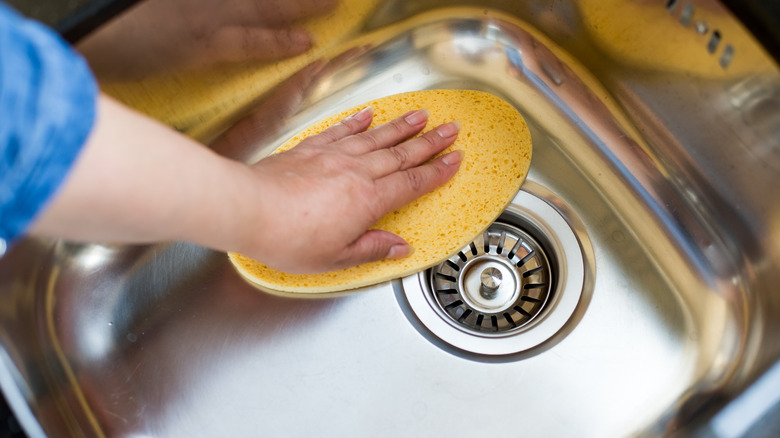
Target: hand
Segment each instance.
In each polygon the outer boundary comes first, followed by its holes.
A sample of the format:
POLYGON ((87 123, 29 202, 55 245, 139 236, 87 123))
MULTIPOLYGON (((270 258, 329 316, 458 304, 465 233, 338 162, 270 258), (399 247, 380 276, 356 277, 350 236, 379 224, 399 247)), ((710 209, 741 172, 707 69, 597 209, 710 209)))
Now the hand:
POLYGON ((452 121, 414 138, 427 124, 426 110, 413 111, 385 125, 368 130, 372 120, 372 109, 366 109, 305 140, 289 151, 271 156, 251 166, 224 157, 169 128, 106 97, 101 94, 95 126, 63 186, 29 230, 33 234, 77 241, 128 243, 186 240, 219 250, 240 252, 279 270, 295 273, 312 273, 334 270, 385 258, 401 258, 412 250, 401 237, 382 230, 368 230, 382 217, 450 180, 461 164, 462 152, 457 151, 429 160, 454 142, 460 125, 452 121))
POLYGON ((146 0, 88 36, 76 46, 88 60, 93 70, 101 79, 137 79, 163 71, 192 69, 214 64, 274 60, 298 55, 310 49, 314 41, 308 33, 296 27, 296 23, 304 19, 329 12, 337 5, 336 0, 146 0))
POLYGON ((256 220, 239 226, 235 250, 279 270, 294 273, 311 273, 329 271, 386 258, 399 258, 409 255, 413 249, 400 237, 382 230, 369 230, 382 216, 403 206, 448 181, 458 169, 462 158, 462 151, 454 151, 428 161, 434 155, 442 151, 455 141, 459 127, 458 122, 449 122, 414 138, 427 124, 428 113, 424 110, 413 111, 387 124, 365 131, 371 123, 373 113, 370 107, 355 114, 317 135, 308 138, 289 151, 267 157, 251 168, 257 193, 245 202, 254 208, 256 220))

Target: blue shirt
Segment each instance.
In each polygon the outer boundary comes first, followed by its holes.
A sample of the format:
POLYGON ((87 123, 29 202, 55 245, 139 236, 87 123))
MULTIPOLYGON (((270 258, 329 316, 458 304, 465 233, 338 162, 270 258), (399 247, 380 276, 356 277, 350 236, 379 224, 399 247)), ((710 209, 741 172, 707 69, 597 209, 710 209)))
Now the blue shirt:
POLYGON ((6 243, 10 244, 21 236, 58 190, 77 157, 91 130, 95 117, 97 93, 96 81, 85 61, 53 31, 38 23, 24 18, 4 4, 0 2, 0 256, 6 243))

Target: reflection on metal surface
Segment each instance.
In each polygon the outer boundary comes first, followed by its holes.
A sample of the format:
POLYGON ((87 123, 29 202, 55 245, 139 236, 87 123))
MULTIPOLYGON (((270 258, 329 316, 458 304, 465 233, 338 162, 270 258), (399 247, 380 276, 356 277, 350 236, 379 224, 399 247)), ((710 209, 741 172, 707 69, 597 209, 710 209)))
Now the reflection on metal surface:
MULTIPOLYGON (((583 313, 592 293, 594 262, 590 242, 578 218, 566 207, 564 201, 531 182, 515 198, 499 219, 481 236, 449 260, 425 272, 402 279, 402 308, 408 308, 407 317, 421 324, 423 336, 431 334, 445 343, 445 350, 451 351, 453 347, 471 359, 486 360, 518 360, 541 350, 540 346, 553 339, 558 343, 578 321, 572 319, 576 311, 583 313), (483 270, 495 269, 503 279, 495 295, 484 298, 478 285, 483 270), (536 190, 549 196, 545 200, 527 190, 536 190), (486 355, 481 358, 473 355, 486 355)), ((544 346, 550 349, 553 342, 544 346)))
MULTIPOLYGON (((267 135, 250 144, 234 138, 223 152, 246 161, 258 160, 300 128, 333 113, 390 93, 429 88, 467 88, 491 91, 513 104, 526 117, 534 142, 534 158, 524 191, 559 214, 575 236, 583 260, 577 300, 555 299, 512 340, 540 336, 545 323, 561 317, 560 326, 525 352, 495 359, 490 352, 456 349, 431 332, 405 295, 410 277, 337 299, 297 300, 260 294, 236 275, 224 255, 184 243, 136 247, 69 244, 29 239, 10 249, 0 262, 0 339, 5 369, 18 370, 0 379, 6 391, 20 393, 43 430, 50 435, 136 436, 370 435, 470 435, 505 432, 521 421, 528 436, 614 436, 686 433, 739 393, 780 357, 780 296, 780 206, 773 194, 780 190, 777 95, 780 71, 716 1, 695 1, 691 21, 706 20, 709 30, 703 33, 679 25, 680 2, 593 1, 387 1, 349 26, 355 32, 325 51, 328 63, 282 69, 276 90, 262 96, 249 86, 234 101, 203 102, 203 114, 217 114, 220 122, 202 119, 212 135, 221 122, 240 120, 254 137, 258 129, 267 135), (713 55, 705 47, 715 29, 723 37, 713 55), (283 108, 270 133, 262 124, 279 105, 283 108), (718 63, 729 43, 733 49, 726 69, 718 63), (455 411, 480 421, 450 422, 455 411), (247 103, 267 102, 267 109, 248 110, 247 103), (672 14, 665 7, 679 2, 672 14)), ((571 282, 576 265, 559 258, 554 282, 571 282)), ((508 210, 530 208, 532 199, 519 201, 508 210)), ((539 235, 556 236, 549 228, 539 235)))

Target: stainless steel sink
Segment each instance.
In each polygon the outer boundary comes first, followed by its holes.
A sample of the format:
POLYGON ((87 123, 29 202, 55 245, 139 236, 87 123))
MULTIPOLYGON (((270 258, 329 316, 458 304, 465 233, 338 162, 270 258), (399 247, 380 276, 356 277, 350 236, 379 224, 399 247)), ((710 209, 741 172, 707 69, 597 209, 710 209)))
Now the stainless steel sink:
POLYGON ((688 434, 698 429, 780 359, 780 204, 780 70, 727 12, 714 2, 469 1, 385 2, 336 53, 358 45, 362 48, 310 81, 305 98, 284 117, 280 129, 249 149, 223 151, 246 160, 258 160, 290 134, 324 116, 374 98, 405 91, 432 88, 464 88, 490 91, 512 103, 526 118, 534 140, 534 156, 528 180, 504 217, 539 240, 550 259, 551 295, 541 313, 527 324, 499 333, 460 325, 436 306, 428 272, 339 297, 304 300, 265 295, 242 281, 223 254, 183 242, 148 246, 84 245, 29 239, 10 249, 0 262, 0 384, 29 434, 89 436, 470 436, 486 434, 517 436, 616 436, 688 434))

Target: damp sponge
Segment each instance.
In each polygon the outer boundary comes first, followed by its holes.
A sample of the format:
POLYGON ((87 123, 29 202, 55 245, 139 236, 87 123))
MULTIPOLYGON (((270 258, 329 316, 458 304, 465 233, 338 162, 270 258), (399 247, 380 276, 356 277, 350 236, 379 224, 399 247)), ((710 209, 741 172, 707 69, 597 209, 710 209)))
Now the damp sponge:
POLYGON ((307 137, 318 133, 349 115, 368 106, 374 106, 373 127, 390 121, 411 110, 425 108, 429 110, 430 116, 425 131, 452 120, 458 120, 462 125, 457 141, 441 154, 457 149, 466 151, 460 169, 449 182, 430 193, 380 219, 374 227, 398 234, 414 247, 414 253, 406 258, 373 262, 337 271, 318 274, 289 274, 272 269, 257 261, 236 253, 229 253, 229 258, 241 275, 253 285, 270 292, 293 294, 319 294, 341 292, 414 274, 441 262, 457 252, 494 221, 516 194, 528 174, 532 149, 530 132, 523 118, 512 105, 496 96, 485 92, 469 90, 424 90, 384 97, 334 115, 308 128, 282 145, 276 152, 290 149, 307 137))

